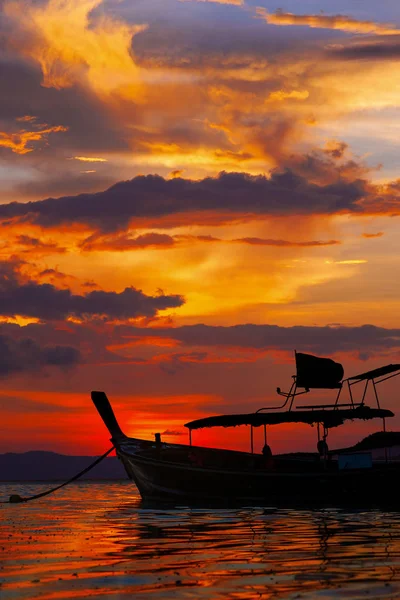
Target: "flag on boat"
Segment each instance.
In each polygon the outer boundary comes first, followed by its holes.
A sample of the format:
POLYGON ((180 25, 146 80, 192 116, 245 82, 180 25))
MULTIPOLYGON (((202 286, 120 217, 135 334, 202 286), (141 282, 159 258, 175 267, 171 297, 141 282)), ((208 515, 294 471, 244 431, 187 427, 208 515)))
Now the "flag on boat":
POLYGON ((296 374, 296 383, 297 387, 311 388, 340 389, 344 373, 343 367, 340 363, 336 362, 331 359, 318 357, 310 354, 300 353, 295 352, 297 376, 296 374))

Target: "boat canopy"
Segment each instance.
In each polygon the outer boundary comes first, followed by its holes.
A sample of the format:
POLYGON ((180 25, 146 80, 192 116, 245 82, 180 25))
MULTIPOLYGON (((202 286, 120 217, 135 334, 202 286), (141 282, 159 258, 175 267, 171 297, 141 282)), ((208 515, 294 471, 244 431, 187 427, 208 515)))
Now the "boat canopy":
POLYGON ((400 364, 390 364, 343 380, 344 371, 342 365, 328 358, 323 358, 308 354, 295 352, 296 368, 297 372, 289 392, 283 392, 277 387, 278 394, 286 398, 285 403, 279 406, 261 408, 257 412, 245 414, 230 414, 206 417, 184 424, 190 431, 196 429, 221 426, 226 427, 233 427, 243 425, 249 425, 253 427, 287 423, 322 424, 327 429, 341 425, 347 420, 359 419, 364 420, 379 418, 393 417, 394 413, 388 409, 381 409, 375 384, 400 373, 400 364), (295 397, 309 392, 311 388, 334 389, 339 390, 334 404, 300 406, 292 410, 295 397), (365 381, 365 388, 360 403, 354 403, 351 386, 361 381, 365 381), (364 404, 368 384, 371 380, 373 385, 377 408, 372 408, 364 404), (344 382, 347 382, 351 401, 349 404, 339 403, 339 398, 344 382), (295 391, 300 387, 306 390, 299 392, 295 391), (288 404, 288 409, 282 410, 288 404))
POLYGON ((269 425, 287 423, 301 423, 310 424, 319 423, 323 424, 326 429, 338 426, 344 423, 345 420, 352 420, 357 419, 368 420, 378 418, 394 417, 394 413, 387 409, 373 408, 363 405, 354 408, 346 409, 334 408, 336 409, 296 410, 272 413, 266 413, 260 412, 245 414, 236 414, 213 416, 195 420, 184 425, 190 430, 220 426, 225 427, 231 427, 243 425, 250 425, 254 427, 265 425, 269 425))
POLYGON ((388 375, 395 372, 400 371, 400 364, 390 364, 379 368, 371 370, 367 372, 354 376, 349 377, 347 380, 350 381, 356 381, 371 380, 388 375))

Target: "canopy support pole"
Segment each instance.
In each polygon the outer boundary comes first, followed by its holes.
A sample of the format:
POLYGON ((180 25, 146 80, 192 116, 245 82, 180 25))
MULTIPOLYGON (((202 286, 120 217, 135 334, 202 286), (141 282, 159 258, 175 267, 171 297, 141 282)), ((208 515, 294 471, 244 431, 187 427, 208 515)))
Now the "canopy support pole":
POLYGON ((366 383, 363 394, 361 402, 362 406, 364 403, 365 397, 367 392, 368 384, 370 380, 368 379, 367 378, 366 383))
POLYGON ((192 431, 193 430, 189 429, 189 445, 192 446, 192 431))
POLYGON ((254 451, 254 447, 253 430, 253 426, 251 425, 250 424, 251 441, 251 452, 253 455, 254 451))
POLYGON ((375 396, 377 403, 378 408, 380 408, 380 405, 378 396, 376 388, 376 385, 374 380, 372 380, 372 382, 374 390, 375 396))
POLYGON ((323 457, 324 465, 324 469, 327 469, 328 449, 326 439, 328 435, 328 428, 325 427, 325 423, 323 426, 323 436, 324 448, 323 457))
POLYGON ((267 437, 266 424, 264 424, 264 445, 267 445, 267 437))
POLYGON ((348 380, 347 379, 349 394, 352 405, 354 405, 353 397, 351 387, 350 381, 348 380))

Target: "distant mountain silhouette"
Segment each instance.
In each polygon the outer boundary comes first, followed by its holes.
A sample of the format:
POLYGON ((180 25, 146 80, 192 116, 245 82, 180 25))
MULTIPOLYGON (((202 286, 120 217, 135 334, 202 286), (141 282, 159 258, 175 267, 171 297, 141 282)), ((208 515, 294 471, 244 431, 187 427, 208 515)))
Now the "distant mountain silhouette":
MULTIPOLYGON (((90 465, 97 457, 89 456, 73 456, 44 451, 31 451, 24 453, 10 453, 0 454, 0 481, 66 481, 90 465)), ((377 449, 385 447, 400 446, 400 432, 376 432, 351 447, 331 451, 332 454, 377 449)), ((82 476, 81 480, 114 480, 127 479, 126 471, 116 456, 105 458, 102 462, 86 474, 82 476)))
MULTIPOLYGON (((31 451, 24 453, 10 453, 0 454, 0 481, 62 481, 67 480, 90 465, 97 457, 89 456, 69 456, 46 451, 31 451)), ((105 458, 102 462, 86 474, 82 476, 81 480, 127 479, 126 473, 120 461, 115 456, 105 458)))
POLYGON ((367 450, 377 449, 387 447, 400 446, 400 432, 394 431, 382 432, 384 431, 380 431, 372 434, 368 436, 353 446, 352 447, 340 449, 340 452, 358 451, 367 450))

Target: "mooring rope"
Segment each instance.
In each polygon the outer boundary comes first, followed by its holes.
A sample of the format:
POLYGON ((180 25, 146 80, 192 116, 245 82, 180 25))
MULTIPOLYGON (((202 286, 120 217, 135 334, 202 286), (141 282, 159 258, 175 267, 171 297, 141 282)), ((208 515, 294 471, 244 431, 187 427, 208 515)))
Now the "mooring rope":
POLYGON ((110 454, 115 447, 113 445, 108 451, 98 458, 90 465, 73 477, 67 481, 51 489, 41 493, 28 497, 22 497, 18 494, 14 494, 10 496, 9 500, 5 501, 0 501, 0 503, 16 503, 27 502, 32 500, 37 499, 50 494, 74 481, 89 471, 98 464, 105 458, 110 454))

